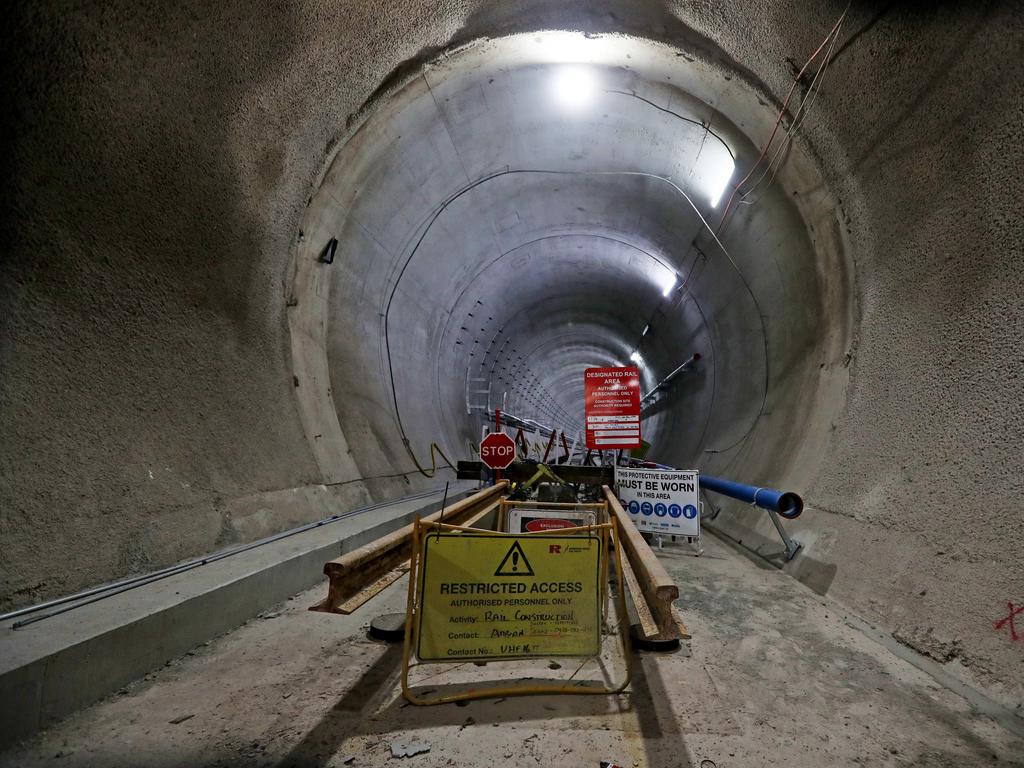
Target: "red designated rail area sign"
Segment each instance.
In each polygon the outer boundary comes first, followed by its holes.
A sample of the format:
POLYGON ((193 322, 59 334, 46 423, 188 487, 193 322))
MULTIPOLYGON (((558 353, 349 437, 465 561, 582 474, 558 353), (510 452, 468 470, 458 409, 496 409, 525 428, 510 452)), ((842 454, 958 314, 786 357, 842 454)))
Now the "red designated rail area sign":
POLYGON ((617 367, 613 368, 590 368, 585 370, 585 394, 586 446, 591 449, 624 449, 639 448, 641 443, 640 430, 640 370, 632 367, 617 367))

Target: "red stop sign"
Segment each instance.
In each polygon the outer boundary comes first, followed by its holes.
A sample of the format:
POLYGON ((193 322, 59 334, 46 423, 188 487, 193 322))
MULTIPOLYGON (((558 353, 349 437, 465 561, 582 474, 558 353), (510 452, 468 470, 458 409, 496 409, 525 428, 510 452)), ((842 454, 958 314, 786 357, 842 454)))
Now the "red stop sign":
POLYGON ((515 443, 512 438, 503 433, 491 433, 480 442, 480 457, 484 464, 494 470, 506 468, 515 460, 515 443))

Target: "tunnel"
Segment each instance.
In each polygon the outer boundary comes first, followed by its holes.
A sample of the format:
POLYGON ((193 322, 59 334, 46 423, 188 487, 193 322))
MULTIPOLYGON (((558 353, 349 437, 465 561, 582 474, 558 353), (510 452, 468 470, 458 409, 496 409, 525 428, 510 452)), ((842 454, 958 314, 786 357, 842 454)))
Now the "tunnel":
MULTIPOLYGON (((296 260, 292 329, 323 328, 321 341, 293 346, 294 367, 307 372, 327 371, 328 393, 317 378, 300 398, 306 431, 321 434, 313 448, 325 474, 344 466, 343 445, 361 477, 370 457, 383 457, 391 466, 428 461, 432 441, 450 455, 467 453, 480 438, 480 413, 498 407, 576 436, 582 430, 583 372, 588 366, 636 363, 642 370, 642 390, 649 391, 695 352, 703 361, 688 381, 647 411, 644 430, 663 463, 731 467, 741 460, 755 473, 779 474, 791 459, 786 453, 803 421, 820 431, 833 415, 819 400, 834 382, 850 343, 848 273, 838 236, 825 230, 819 254, 799 209, 781 189, 761 200, 762 210, 738 224, 729 249, 714 234, 736 161, 752 163, 758 150, 738 126, 758 121, 737 106, 757 98, 733 88, 710 109, 706 102, 730 82, 710 68, 681 73, 673 50, 624 38, 549 32, 503 38, 456 52, 400 86, 337 152, 309 205, 296 260), (337 412, 339 433, 325 435, 316 413, 337 412), (319 257, 332 239, 338 240, 329 266, 319 257)), ((807 216, 827 201, 809 195, 807 216)))
MULTIPOLYGON (((822 606, 913 668, 968 703, 1021 742, 1024 580, 1021 576, 1024 282, 1021 248, 1021 27, 1019 3, 576 1, 327 3, 19 5, 3 33, 7 162, 0 285, 0 600, 9 658, 18 660, 31 627, 10 628, 18 611, 134 578, 155 590, 185 562, 194 581, 216 557, 364 510, 365 525, 384 524, 387 505, 470 492, 457 473, 502 412, 541 453, 584 453, 584 373, 589 367, 639 369, 646 461, 801 494, 804 513, 781 528, 763 509, 723 496, 705 495, 704 525, 719 554, 786 580, 774 591, 822 606)), ((26 660, 2 669, 13 743, 51 725, 309 585, 266 556, 260 580, 278 599, 248 597, 221 611, 197 596, 187 610, 223 614, 219 621, 178 618, 81 654, 100 670, 79 697, 47 692, 63 684, 55 661, 31 683, 26 660), (120 670, 96 660, 121 644, 150 648, 120 670)), ((741 610, 714 558, 677 564, 682 616, 690 599, 718 617, 741 610)), ((920 765, 1022 759, 982 725, 955 727, 957 746, 931 744, 920 765)), ((782 633, 799 624, 780 596, 751 632, 782 633)), ((81 638, 71 610, 32 649, 81 638)), ((657 721, 661 694, 647 670, 643 691, 657 721)), ((316 762, 294 744, 286 756, 298 765, 316 762)), ((649 749, 645 765, 671 764, 649 749)), ((743 589, 762 590, 755 568, 743 589)))

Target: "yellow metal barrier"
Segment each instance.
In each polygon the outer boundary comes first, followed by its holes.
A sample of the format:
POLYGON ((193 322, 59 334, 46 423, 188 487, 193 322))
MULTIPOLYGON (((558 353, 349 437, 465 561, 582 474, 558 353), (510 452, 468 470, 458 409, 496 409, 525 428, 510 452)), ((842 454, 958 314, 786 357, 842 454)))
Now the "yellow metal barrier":
POLYGON ((402 672, 402 695, 413 704, 423 705, 492 697, 546 694, 576 694, 607 695, 623 692, 631 680, 632 668, 618 521, 613 519, 601 524, 560 530, 556 533, 510 534, 486 531, 431 521, 418 521, 414 524, 402 672), (599 660, 605 639, 617 628, 626 672, 620 685, 596 681, 554 680, 511 685, 504 681, 473 682, 468 689, 432 696, 416 692, 410 684, 410 669, 428 663, 504 661, 567 656, 584 660, 573 676, 590 660, 599 660), (608 564, 613 563, 616 576, 616 627, 606 632, 608 612, 608 564), (478 627, 437 637, 439 626, 478 627), (539 607, 533 613, 509 609, 521 605, 539 607), (495 610, 479 611, 484 605, 495 610))

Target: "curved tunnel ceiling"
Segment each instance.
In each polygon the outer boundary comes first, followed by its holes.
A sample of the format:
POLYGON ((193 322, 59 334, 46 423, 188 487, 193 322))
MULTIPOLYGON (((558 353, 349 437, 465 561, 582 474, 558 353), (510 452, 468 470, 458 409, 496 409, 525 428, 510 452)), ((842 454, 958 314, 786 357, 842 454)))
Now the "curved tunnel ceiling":
MULTIPOLYGON (((756 428, 760 428, 793 365, 815 368, 823 350, 823 270, 798 214, 779 183, 767 186, 754 210, 740 209, 718 242, 708 227, 720 217, 733 167, 757 151, 737 123, 763 124, 768 115, 753 93, 727 73, 677 57, 677 52, 645 41, 554 32, 481 42, 428 66, 377 107, 340 149, 309 209, 296 282, 306 326, 322 327, 316 344, 295 347, 297 369, 310 354, 325 356, 318 367, 330 374, 318 405, 305 404, 306 425, 315 427, 322 456, 331 439, 316 414, 336 410, 339 444, 355 461, 380 453, 399 463, 406 448, 422 457, 435 440, 452 456, 465 457, 479 434, 482 412, 472 406, 486 403, 574 434, 582 425, 582 371, 587 367, 638 362, 646 391, 696 351, 702 362, 645 415, 644 435, 661 461, 694 465, 721 453, 733 458, 756 428), (340 240, 334 265, 308 266, 330 236, 340 240)), ((784 445, 787 420, 781 408, 767 429, 784 445)))

